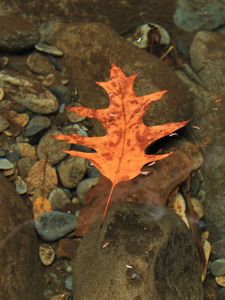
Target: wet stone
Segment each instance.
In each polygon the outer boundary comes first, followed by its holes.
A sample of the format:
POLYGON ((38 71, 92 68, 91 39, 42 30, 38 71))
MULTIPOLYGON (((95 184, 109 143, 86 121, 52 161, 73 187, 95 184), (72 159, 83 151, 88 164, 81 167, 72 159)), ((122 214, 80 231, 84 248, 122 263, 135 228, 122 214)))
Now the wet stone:
POLYGON ((30 121, 26 127, 24 133, 25 136, 28 137, 32 136, 38 133, 44 129, 46 129, 50 127, 51 125, 51 120, 48 118, 44 116, 34 116, 30 121))
POLYGON ((224 300, 225 298, 225 287, 223 288, 222 288, 218 291, 217 296, 217 300, 224 300))
POLYGON ((15 147, 15 151, 16 151, 20 157, 27 157, 31 159, 35 160, 37 159, 35 147, 27 143, 18 143, 15 147))
POLYGON ((27 191, 27 186, 26 184, 21 177, 22 176, 17 176, 15 182, 16 186, 16 190, 18 194, 22 195, 26 193, 27 191))
POLYGON ((25 158, 21 158, 18 162, 18 167, 20 176, 24 179, 25 178, 26 178, 30 170, 34 164, 35 162, 36 161, 32 159, 27 157, 23 157, 25 158))
POLYGON ((57 211, 53 211, 51 212, 46 212, 41 214, 38 219, 36 219, 34 223, 37 231, 39 235, 43 240, 48 241, 55 241, 63 237, 70 232, 75 229, 76 223, 76 219, 74 215, 67 213, 57 211))
POLYGON ((47 44, 41 43, 39 43, 35 45, 35 49, 41 52, 49 54, 55 56, 60 57, 64 55, 63 51, 53 46, 47 44))
POLYGON ((6 170, 14 168, 14 166, 8 159, 4 158, 0 158, 0 170, 6 170))
POLYGON ((6 155, 6 157, 9 161, 13 163, 17 163, 20 158, 19 154, 15 151, 14 150, 10 150, 6 155))
POLYGON ((60 163, 57 168, 60 180, 63 186, 67 188, 75 188, 83 177, 84 177, 86 170, 86 160, 82 158, 78 157, 72 157, 70 156, 60 163))
POLYGON ((211 263, 210 268, 211 273, 215 276, 220 276, 225 275, 225 259, 221 258, 222 259, 218 259, 211 263))
POLYGON ((71 274, 65 281, 65 286, 68 290, 72 291, 73 289, 73 278, 71 274))
POLYGON ((54 71, 54 67, 49 61, 47 57, 38 53, 34 53, 28 56, 26 63, 27 67, 34 73, 39 74, 48 74, 54 71))
POLYGON ((225 239, 222 239, 212 244, 212 255, 213 255, 217 258, 224 258, 225 260, 225 239))
POLYGON ((4 117, 0 116, 0 133, 7 129, 9 127, 9 123, 4 117))
POLYGON ((83 116, 79 116, 77 113, 67 110, 66 111, 66 115, 68 119, 71 123, 77 123, 82 121, 86 119, 87 118, 83 116))
POLYGON ((7 115, 7 118, 9 122, 17 126, 24 127, 26 126, 29 121, 29 115, 26 113, 18 113, 15 111, 9 111, 7 115))
POLYGON ((32 112, 40 114, 48 114, 56 112, 58 108, 58 101, 53 94, 49 92, 46 88, 40 86, 26 87, 21 87, 20 85, 19 91, 20 89, 20 93, 16 94, 13 95, 14 100, 19 104, 25 107, 32 112))
POLYGON ((96 167, 88 165, 87 168, 87 176, 90 178, 98 177, 100 176, 100 172, 96 167))
POLYGON ((20 52, 32 48, 39 40, 40 35, 37 30, 37 26, 33 26, 30 22, 18 16, 11 15, 9 16, 0 16, 0 25, 1 23, 0 32, 0 50, 1 50, 13 53, 20 52))
POLYGON ((89 190, 99 182, 99 178, 97 177, 93 177, 95 178, 90 178, 82 180, 78 185, 77 188, 77 195, 80 201, 83 202, 84 202, 89 191, 89 190))
POLYGON ((72 106, 75 99, 73 92, 67 87, 63 85, 57 85, 50 87, 50 89, 51 93, 55 95, 58 100, 60 104, 65 104, 65 106, 72 106))
POLYGON ((63 207, 68 203, 72 203, 71 202, 69 198, 66 193, 65 193, 63 189, 57 187, 52 191, 51 192, 48 198, 51 204, 52 209, 59 209, 63 207))
POLYGON ((63 133, 57 130, 52 130, 45 134, 41 139, 37 147, 37 154, 39 159, 45 159, 47 158, 51 164, 56 164, 60 162, 67 154, 62 150, 69 150, 71 146, 64 141, 59 141, 54 138, 54 135, 62 134, 63 133))
POLYGON ((53 85, 55 83, 56 79, 56 78, 54 74, 50 74, 46 76, 47 77, 43 79, 42 84, 43 86, 48 88, 49 87, 53 85))

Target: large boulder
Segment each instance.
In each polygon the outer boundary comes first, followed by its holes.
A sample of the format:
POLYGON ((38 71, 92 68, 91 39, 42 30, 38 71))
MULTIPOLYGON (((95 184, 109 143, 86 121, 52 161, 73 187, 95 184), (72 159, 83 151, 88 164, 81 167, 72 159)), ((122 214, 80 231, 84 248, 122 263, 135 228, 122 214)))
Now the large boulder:
POLYGON ((91 231, 86 235, 78 250, 77 255, 73 264, 74 290, 74 299, 85 300, 106 300, 111 299, 136 300, 140 299, 145 300, 203 300, 202 286, 200 275, 200 266, 198 253, 191 236, 190 232, 184 223, 173 213, 165 208, 157 206, 147 206, 139 203, 123 202, 112 206, 108 215, 102 228, 100 226, 100 221, 94 224, 91 231))
POLYGON ((38 243, 37 236, 35 232, 31 215, 26 208, 25 204, 8 181, 0 173, 0 225, 0 268, 1 272, 0 277, 0 299, 19 300, 37 300, 44 299, 43 292, 44 283, 43 280, 42 267, 38 255, 38 243))
POLYGON ((174 11, 173 0, 168 0, 163 5, 158 1, 151 1, 151 5, 149 5, 149 0, 140 0, 137 6, 134 0, 121 1, 117 1, 115 6, 115 0, 97 0, 92 3, 88 0, 61 0, 60 2, 56 0, 48 0, 47 2, 44 0, 31 0, 25 3, 23 0, 15 0, 11 3, 6 0, 1 0, 0 7, 1 15, 3 15, 11 13, 24 16, 28 19, 32 20, 36 26, 41 21, 42 25, 50 20, 59 20, 67 22, 92 22, 90 21, 106 23, 110 25, 119 32, 124 32, 143 22, 149 21, 156 22, 165 26, 175 27, 169 19, 172 19, 172 15, 174 11), (41 14, 36 13, 41 10, 41 14), (166 13, 162 13, 163 10, 166 13))
POLYGON ((108 103, 108 98, 104 90, 94 83, 97 81, 105 81, 109 80, 110 66, 113 63, 119 66, 127 76, 138 72, 134 87, 137 95, 143 95, 162 90, 168 90, 168 93, 159 101, 153 103, 144 116, 144 121, 146 125, 159 124, 167 122, 186 120, 190 117, 191 107, 191 98, 188 97, 188 93, 182 83, 171 69, 157 58, 146 52, 134 46, 121 37, 113 30, 109 27, 103 24, 97 23, 82 23, 75 25, 63 25, 60 30, 56 33, 52 41, 54 44, 64 51, 63 63, 70 74, 71 81, 75 83, 78 89, 81 101, 81 105, 94 108, 100 108, 107 107, 108 103))

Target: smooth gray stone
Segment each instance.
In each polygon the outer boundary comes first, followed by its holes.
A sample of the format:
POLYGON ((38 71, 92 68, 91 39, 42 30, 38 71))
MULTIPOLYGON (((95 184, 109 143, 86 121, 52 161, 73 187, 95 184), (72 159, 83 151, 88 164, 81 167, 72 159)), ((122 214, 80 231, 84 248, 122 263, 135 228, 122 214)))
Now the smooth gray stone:
POLYGON ((51 242, 51 241, 55 241, 63 237, 67 234, 75 229, 76 223, 76 219, 74 215, 72 214, 56 211, 51 211, 53 212, 48 212, 42 213, 38 219, 34 221, 35 227, 39 235, 43 240, 51 242))

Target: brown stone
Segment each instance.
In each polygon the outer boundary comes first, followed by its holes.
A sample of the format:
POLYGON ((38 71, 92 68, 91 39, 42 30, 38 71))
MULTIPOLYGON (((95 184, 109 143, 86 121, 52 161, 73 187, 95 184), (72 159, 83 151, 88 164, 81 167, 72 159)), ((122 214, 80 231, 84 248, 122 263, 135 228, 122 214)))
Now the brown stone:
POLYGON ((19 299, 28 300, 32 299, 37 300, 44 299, 42 294, 43 288, 43 271, 40 263, 38 259, 38 243, 31 216, 22 200, 8 181, 0 174, 0 208, 0 261, 0 267, 1 271, 0 282, 0 299, 18 300, 19 299))
POLYGON ((74 292, 74 299, 78 299, 82 300, 89 299, 96 300, 121 299, 125 300, 136 299, 148 300, 152 299, 157 300, 203 300, 203 289, 200 274, 200 265, 196 247, 186 226, 177 216, 165 208, 157 206, 148 206, 138 203, 121 202, 113 205, 102 228, 101 225, 101 220, 97 221, 82 242, 79 248, 73 264, 74 292))

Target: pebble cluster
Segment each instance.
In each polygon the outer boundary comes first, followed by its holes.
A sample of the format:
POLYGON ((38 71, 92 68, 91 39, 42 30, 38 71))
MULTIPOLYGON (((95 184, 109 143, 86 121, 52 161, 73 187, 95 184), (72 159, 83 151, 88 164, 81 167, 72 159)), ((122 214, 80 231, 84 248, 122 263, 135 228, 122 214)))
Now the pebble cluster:
MULTIPOLYGON (((79 209, 91 187, 97 184, 99 173, 87 160, 77 157, 69 157, 62 150, 68 150, 70 146, 53 138, 54 134, 73 133, 89 136, 88 123, 85 117, 81 117, 66 110, 65 107, 77 105, 78 93, 76 89, 69 81, 66 70, 61 64, 60 59, 64 54, 61 50, 51 45, 40 42, 40 35, 32 25, 19 17, 0 17, 1 24, 5 25, 0 30, 0 157, 0 170, 15 186, 17 192, 24 198, 28 205, 41 197, 47 198, 51 205, 51 211, 42 214, 35 220, 34 224, 40 238, 45 242, 51 242, 59 240, 74 230, 79 209), (11 59, 10 54, 24 54, 25 62, 16 64, 11 59)), ((51 266, 55 259, 55 249, 49 244, 41 244, 39 251, 40 259, 44 266, 51 266)), ((72 278, 70 275, 64 283, 67 290, 72 291, 72 278)), ((59 294, 51 299, 65 299, 65 295, 61 298, 59 294)), ((78 146, 74 145, 74 150, 78 146)))

